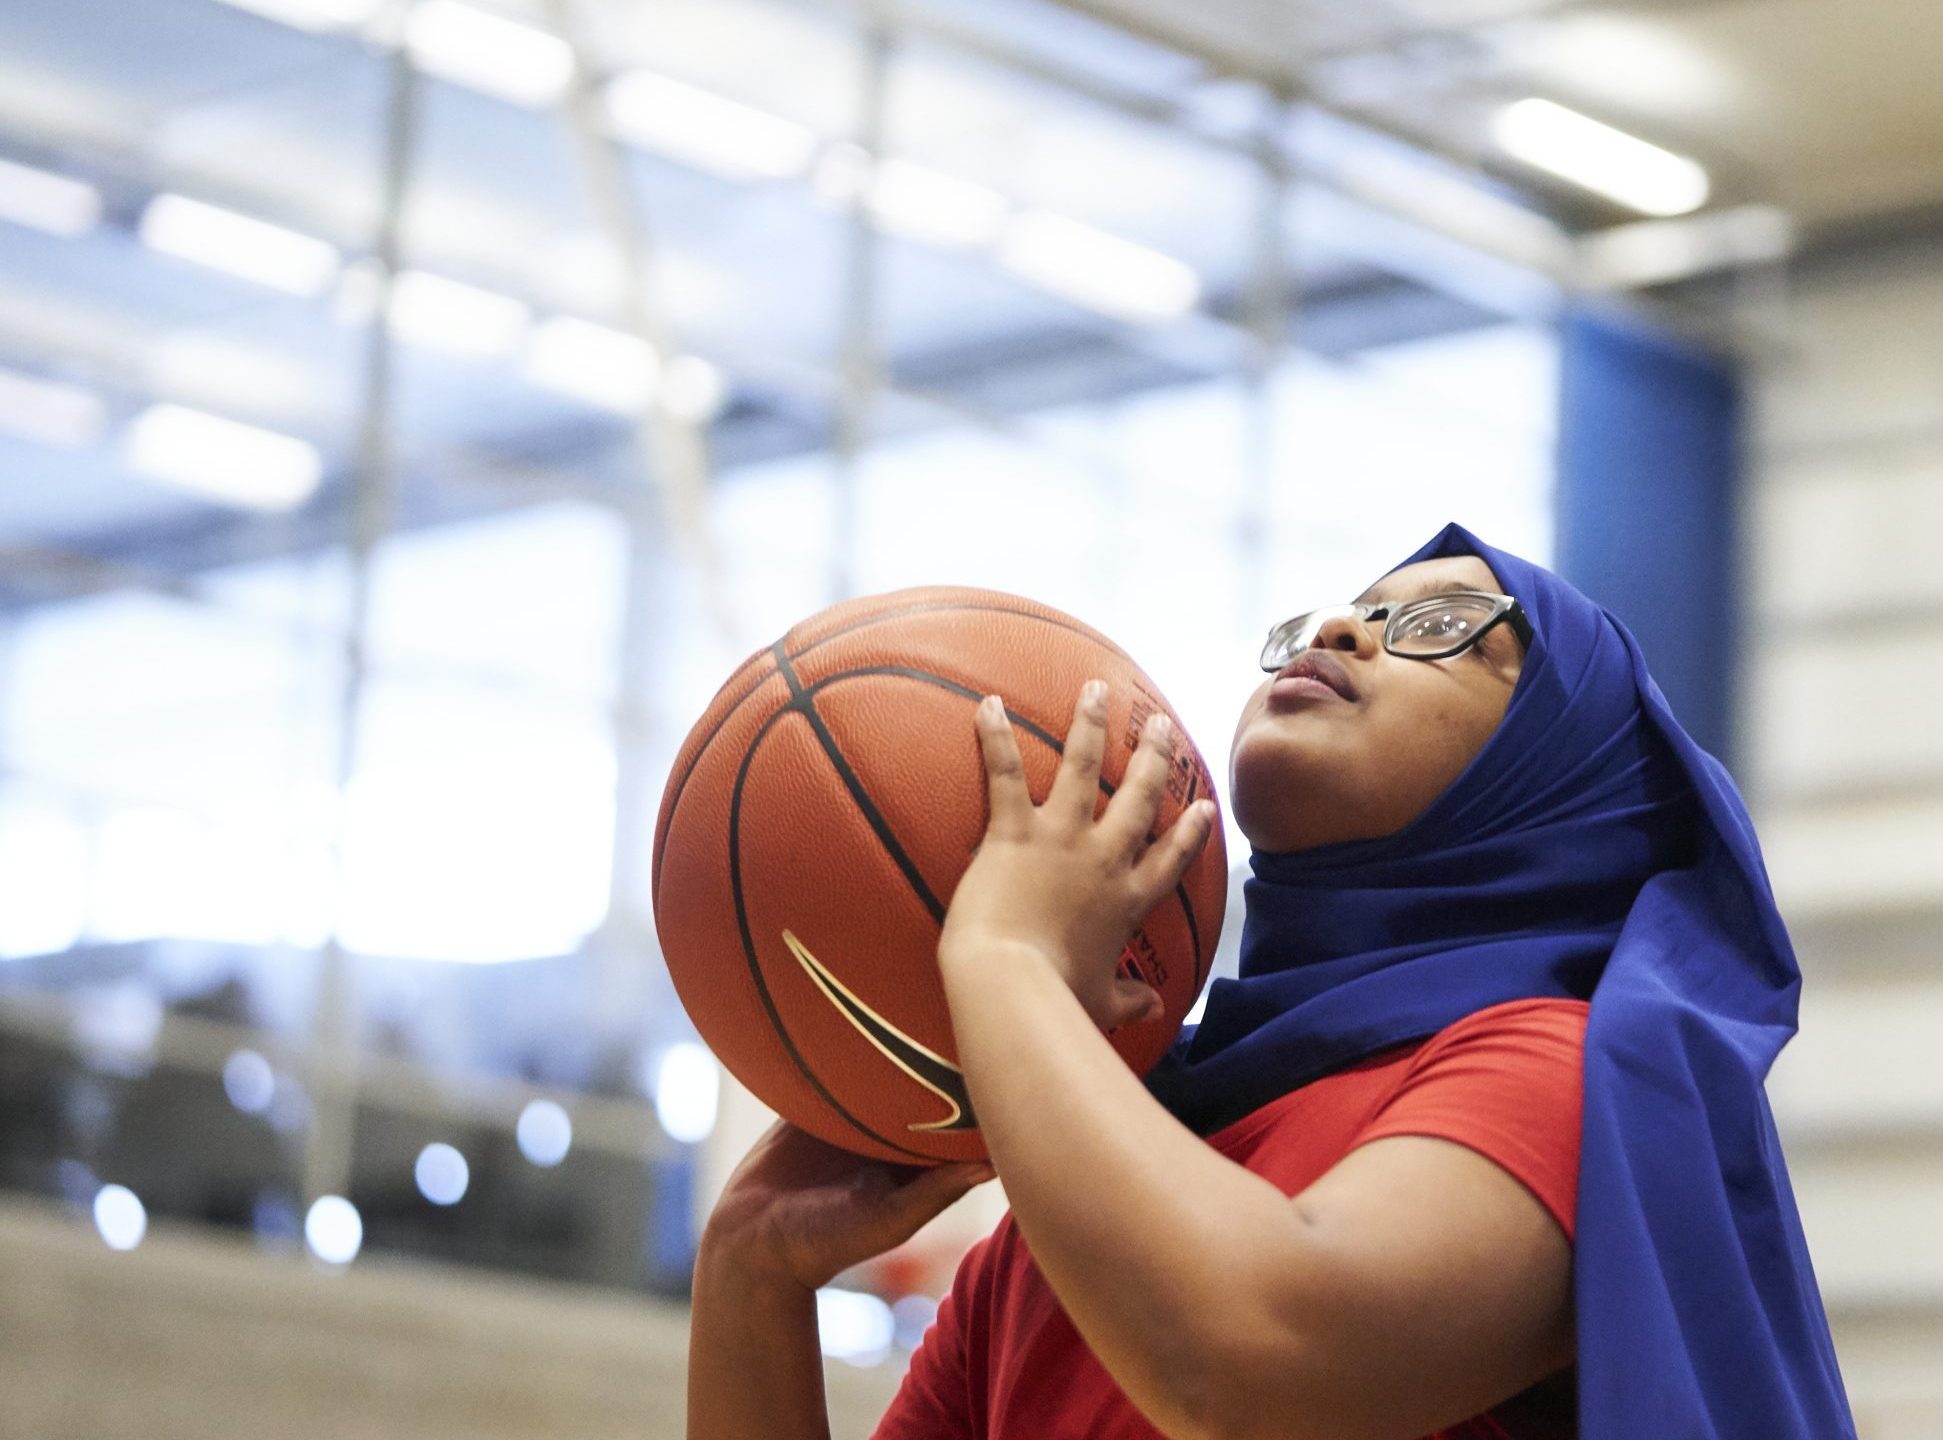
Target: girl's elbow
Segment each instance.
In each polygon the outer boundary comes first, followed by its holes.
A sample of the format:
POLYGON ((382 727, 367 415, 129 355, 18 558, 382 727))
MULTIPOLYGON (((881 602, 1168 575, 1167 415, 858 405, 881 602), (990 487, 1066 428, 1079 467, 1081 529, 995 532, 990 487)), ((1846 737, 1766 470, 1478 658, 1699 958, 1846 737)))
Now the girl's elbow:
POLYGON ((1182 1339, 1166 1380, 1168 1417, 1155 1421, 1171 1440, 1331 1440, 1304 1397, 1299 1342, 1268 1327, 1244 1327, 1217 1321, 1182 1339))

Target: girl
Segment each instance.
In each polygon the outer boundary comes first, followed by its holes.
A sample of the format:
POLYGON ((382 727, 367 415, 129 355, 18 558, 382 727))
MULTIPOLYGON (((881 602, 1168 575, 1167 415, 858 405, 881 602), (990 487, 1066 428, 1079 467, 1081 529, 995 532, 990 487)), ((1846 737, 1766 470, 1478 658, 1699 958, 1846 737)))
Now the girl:
MULTIPOLYGON (((1569 585, 1452 524, 1356 602, 1278 626, 1235 737, 1230 770, 1236 819, 1253 846, 1239 980, 1215 982, 1204 1020, 1143 1084, 1116 1057, 1101 1032, 1157 1014, 1158 996, 1114 972, 1125 937, 1184 871, 1215 819, 1205 801, 1149 845, 1171 737, 1150 728, 1107 810, 1094 820, 1105 701, 1096 684, 1082 692, 1053 792, 1033 806, 1004 713, 988 701, 977 720, 992 796, 986 840, 952 898, 939 952, 961 1064, 1012 1214, 967 1257, 877 1434, 882 1437, 1274 1436, 1301 1440, 1517 1437, 1838 1437, 1854 1432, 1761 1081, 1793 1027, 1799 976, 1744 809, 1726 771, 1680 729, 1624 626, 1569 585)), ((992 1169, 958 1164, 916 1173, 845 1154, 778 1124, 737 1169, 706 1231, 697 1263, 690 1368, 691 1437, 825 1435, 814 1289, 906 1236, 992 1169)))

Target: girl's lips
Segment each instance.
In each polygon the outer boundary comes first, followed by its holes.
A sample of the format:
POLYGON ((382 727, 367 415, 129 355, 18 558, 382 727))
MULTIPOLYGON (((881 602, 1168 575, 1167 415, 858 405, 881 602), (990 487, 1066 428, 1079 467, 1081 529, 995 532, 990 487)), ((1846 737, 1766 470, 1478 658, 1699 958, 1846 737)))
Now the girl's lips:
POLYGON ((1317 679, 1299 675, 1278 678, 1270 688, 1268 702, 1269 706, 1296 705, 1324 701, 1345 703, 1344 698, 1328 685, 1317 679))
POLYGON ((1312 650, 1297 657, 1278 673, 1277 681, 1295 678, 1306 678, 1325 685, 1341 698, 1352 701, 1359 698, 1357 692, 1341 662, 1325 650, 1312 650))

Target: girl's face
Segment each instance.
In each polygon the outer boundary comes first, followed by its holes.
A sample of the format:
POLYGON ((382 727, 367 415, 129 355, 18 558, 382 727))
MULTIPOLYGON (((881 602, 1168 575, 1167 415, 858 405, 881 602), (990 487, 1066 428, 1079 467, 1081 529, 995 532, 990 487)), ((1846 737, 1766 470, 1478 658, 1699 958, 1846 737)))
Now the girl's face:
MULTIPOLYGON (((1521 644, 1509 625, 1501 621, 1465 652, 1444 659, 1424 660, 1391 655, 1380 643, 1385 621, 1337 617, 1324 624, 1310 646, 1338 661, 1356 697, 1272 694, 1276 677, 1267 677, 1243 707, 1231 751, 1230 792, 1235 821, 1256 849, 1273 853, 1393 834, 1416 818, 1455 780, 1494 732, 1507 708, 1524 660, 1521 644)), ((1402 601, 1447 587, 1504 593, 1488 564, 1474 555, 1425 561, 1399 568, 1357 599, 1365 603, 1402 601)))

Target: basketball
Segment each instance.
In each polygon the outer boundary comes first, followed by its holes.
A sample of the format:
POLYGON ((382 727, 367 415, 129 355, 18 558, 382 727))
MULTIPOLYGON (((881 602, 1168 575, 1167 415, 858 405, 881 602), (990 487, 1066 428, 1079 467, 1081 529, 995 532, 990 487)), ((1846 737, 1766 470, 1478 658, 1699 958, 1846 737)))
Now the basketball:
MULTIPOLYGON (((1110 687, 1099 807, 1112 796, 1153 710, 1175 720, 1173 767, 1154 833, 1164 831, 1193 800, 1215 794, 1207 767, 1155 685, 1123 651, 1094 629, 1055 609, 1014 595, 971 588, 927 586, 844 602, 810 617, 736 668, 691 730, 670 773, 656 823, 652 899, 658 934, 678 995, 701 1036, 735 1077, 784 1118, 829 1142, 866 1155, 913 1164, 982 1159, 986 1154, 959 1067, 935 951, 947 905, 986 830, 988 786, 973 714, 984 694, 1003 696, 1035 804, 1048 795, 1081 685, 1096 677, 1110 687)), ((1171 896, 1142 921, 1120 961, 1163 995, 1163 1016, 1114 1031, 1110 1043, 1142 1075, 1166 1052, 1204 981, 1224 917, 1227 867, 1219 823, 1171 896)))

